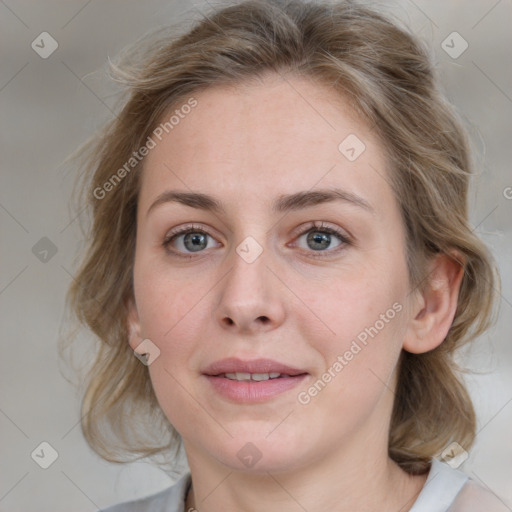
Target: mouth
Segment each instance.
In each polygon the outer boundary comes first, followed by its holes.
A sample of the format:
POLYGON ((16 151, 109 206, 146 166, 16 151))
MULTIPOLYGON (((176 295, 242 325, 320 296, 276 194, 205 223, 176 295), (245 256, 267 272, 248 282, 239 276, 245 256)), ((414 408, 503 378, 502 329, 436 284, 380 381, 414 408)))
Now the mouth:
POLYGON ((294 388, 309 375, 307 371, 289 366, 269 359, 263 359, 244 361, 235 358, 231 358, 215 362, 204 370, 203 374, 206 378, 215 392, 222 397, 236 403, 259 403, 269 400, 294 388))
POLYGON ((278 372, 259 373, 234 372, 236 373, 225 373, 216 376, 221 377, 233 380, 240 381, 254 381, 259 382, 268 380, 272 379, 281 378, 292 377, 287 374, 282 374, 278 372))

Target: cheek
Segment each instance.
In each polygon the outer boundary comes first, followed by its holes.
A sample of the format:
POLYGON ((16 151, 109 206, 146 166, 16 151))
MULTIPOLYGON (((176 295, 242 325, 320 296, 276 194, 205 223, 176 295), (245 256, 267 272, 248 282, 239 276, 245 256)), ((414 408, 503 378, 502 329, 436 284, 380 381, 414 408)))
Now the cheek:
POLYGON ((354 425, 368 416, 382 397, 388 394, 387 388, 393 388, 392 378, 402 347, 403 338, 406 332, 407 318, 404 300, 407 293, 407 275, 405 262, 399 256, 390 253, 388 258, 381 257, 350 272, 342 272, 318 293, 309 293, 308 302, 323 322, 302 321, 301 331, 314 342, 314 348, 321 356, 323 367, 319 376, 321 381, 304 391, 301 404, 311 400, 311 404, 319 414, 335 410, 354 425), (313 330, 313 324, 317 326, 324 324, 330 329, 322 328, 322 332, 313 330))
POLYGON ((393 399, 393 377, 400 354, 405 328, 405 309, 400 300, 400 288, 391 286, 382 279, 374 286, 372 281, 367 281, 363 288, 360 282, 351 284, 348 280, 325 299, 322 318, 336 334, 327 336, 311 336, 317 352, 321 354, 324 366, 309 387, 302 389, 302 394, 298 398, 299 403, 304 405, 304 410, 331 426, 333 417, 343 418, 343 428, 338 424, 325 428, 335 436, 360 428, 373 413, 381 402, 389 405, 393 399))
MULTIPOLYGON (((318 313, 318 320, 312 319, 312 315, 303 318, 302 328, 310 332, 319 345, 319 350, 329 356, 330 360, 350 349, 351 343, 356 339, 363 348, 369 347, 371 340, 379 340, 373 347, 372 353, 379 353, 379 357, 384 356, 387 351, 396 352, 396 345, 400 346, 406 322, 404 299, 407 293, 407 282, 405 268, 400 259, 389 258, 389 266, 383 262, 364 265, 357 269, 353 268, 343 271, 337 276, 328 280, 325 285, 313 288, 305 279, 302 283, 303 290, 298 290, 297 294, 302 293, 311 309, 318 313), (314 335, 313 326, 322 328, 324 336, 314 335), (308 295, 305 290, 310 290, 308 295)), ((357 359, 370 357, 369 350, 362 350, 357 359)))
POLYGON ((187 431, 187 426, 197 422, 197 418, 204 413, 190 397, 191 390, 190 377, 193 373, 192 363, 194 354, 199 350, 198 343, 204 337, 198 336, 198 328, 203 325, 210 325, 211 316, 205 307, 205 296, 211 287, 200 278, 184 280, 155 263, 135 266, 134 277, 134 284, 142 336, 151 340, 160 350, 159 356, 148 368, 153 388, 159 403, 172 425, 181 433, 187 431))
POLYGON ((216 427, 215 422, 210 422, 208 417, 205 413, 205 404, 201 399, 194 396, 194 390, 184 373, 179 372, 185 368, 180 367, 179 361, 187 358, 180 359, 180 353, 173 353, 171 361, 167 354, 163 354, 149 366, 150 379, 158 402, 168 421, 182 436, 187 437, 191 432, 191 424, 196 434, 201 431, 207 436, 212 434, 208 430, 216 427))
POLYGON ((159 356, 149 367, 150 376, 156 394, 162 408, 170 415, 176 409, 182 414, 187 410, 189 398, 182 385, 189 389, 188 381, 197 369, 194 365, 194 355, 203 353, 205 349, 201 345, 207 337, 201 334, 208 331, 212 321, 212 314, 208 307, 208 302, 214 282, 207 277, 207 272, 197 273, 192 277, 176 270, 172 270, 160 260, 143 255, 135 262, 134 275, 134 288, 141 329, 141 337, 150 339, 160 350, 159 356))
POLYGON ((167 343, 166 340, 180 340, 181 336, 176 335, 192 317, 197 316, 198 308, 211 286, 205 274, 183 277, 183 273, 176 269, 172 270, 161 259, 143 255, 136 259, 134 273, 134 289, 142 332, 141 334, 145 337, 167 343))

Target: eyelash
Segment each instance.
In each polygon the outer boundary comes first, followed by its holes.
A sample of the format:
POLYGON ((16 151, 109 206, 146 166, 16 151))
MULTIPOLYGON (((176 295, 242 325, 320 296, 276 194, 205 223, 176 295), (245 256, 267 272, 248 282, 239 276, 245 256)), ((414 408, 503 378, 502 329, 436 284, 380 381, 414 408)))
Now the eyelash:
MULTIPOLYGON (((344 248, 344 246, 353 244, 350 237, 344 232, 339 229, 327 226, 322 222, 312 222, 308 228, 300 232, 296 237, 297 239, 311 231, 317 231, 337 236, 342 244, 333 250, 317 251, 310 250, 311 256, 317 258, 327 257, 337 253, 344 248)), ((194 258, 194 254, 190 253, 182 253, 169 248, 170 244, 178 237, 190 233, 200 233, 205 234, 211 237, 209 233, 199 226, 192 224, 169 232, 165 237, 162 245, 167 252, 174 255, 188 259, 194 258)))

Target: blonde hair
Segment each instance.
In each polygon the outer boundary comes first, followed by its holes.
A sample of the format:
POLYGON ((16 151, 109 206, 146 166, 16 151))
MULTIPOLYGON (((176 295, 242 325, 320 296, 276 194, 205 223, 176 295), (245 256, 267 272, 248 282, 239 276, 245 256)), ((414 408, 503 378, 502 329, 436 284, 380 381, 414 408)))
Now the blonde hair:
POLYGON ((93 214, 87 252, 69 292, 69 302, 81 322, 90 328, 100 340, 96 360, 89 373, 82 408, 82 430, 91 447, 109 461, 125 461, 127 453, 137 457, 155 455, 179 444, 179 435, 167 421, 156 400, 146 367, 135 358, 128 344, 127 306, 133 295, 132 278, 136 230, 137 199, 143 159, 126 172, 104 198, 98 192, 147 140, 166 113, 202 90, 220 84, 234 85, 272 73, 289 72, 327 85, 344 97, 383 141, 390 161, 390 182, 400 206, 407 235, 407 259, 412 284, 421 288, 427 281, 426 264, 433 255, 456 250, 463 258, 464 273, 455 318, 444 342, 436 349, 420 355, 402 352, 389 436, 389 456, 410 474, 427 472, 430 459, 454 440, 467 450, 475 438, 475 415, 469 395, 457 376, 453 355, 459 347, 488 328, 493 314, 493 290, 499 282, 492 258, 469 224, 466 201, 471 167, 468 139, 454 112, 439 91, 428 53, 407 30, 375 11, 354 2, 314 3, 251 0, 213 12, 181 37, 160 36, 148 46, 131 53, 124 63, 115 69, 116 79, 128 86, 129 96, 117 117, 87 146, 84 170, 86 201, 93 214), (153 428, 164 429, 169 434, 161 444, 162 434, 150 436, 153 428))

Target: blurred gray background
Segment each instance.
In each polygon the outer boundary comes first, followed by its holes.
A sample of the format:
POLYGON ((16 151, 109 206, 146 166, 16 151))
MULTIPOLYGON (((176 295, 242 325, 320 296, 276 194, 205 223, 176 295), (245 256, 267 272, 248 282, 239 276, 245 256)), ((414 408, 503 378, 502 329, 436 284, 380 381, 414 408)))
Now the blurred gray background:
MULTIPOLYGON (((172 478, 144 461, 124 466, 104 462, 87 447, 79 427, 79 395, 63 376, 71 372, 58 361, 57 338, 69 325, 64 306, 65 294, 74 272, 74 259, 83 247, 78 217, 68 207, 77 170, 63 161, 112 114, 115 90, 104 77, 106 59, 153 28, 169 24, 187 24, 209 11, 209 3, 196 0, 105 1, 0 0, 1 63, 0 68, 1 155, 0 222, 2 239, 0 289, 2 352, 0 376, 0 511, 19 512, 91 512, 120 501, 155 492, 171 484, 172 478)), ((512 272, 512 175, 511 170, 512 69, 510 65, 512 8, 511 0, 395 0, 384 5, 413 28, 415 32, 434 47, 437 65, 447 94, 466 121, 475 142, 480 172, 472 184, 471 201, 471 222, 495 254, 502 273, 501 309, 498 323, 465 354, 462 362, 475 371, 466 378, 480 418, 476 445, 460 468, 498 495, 512 509, 512 343, 512 272)), ((89 336, 81 335, 86 353, 89 336)))

